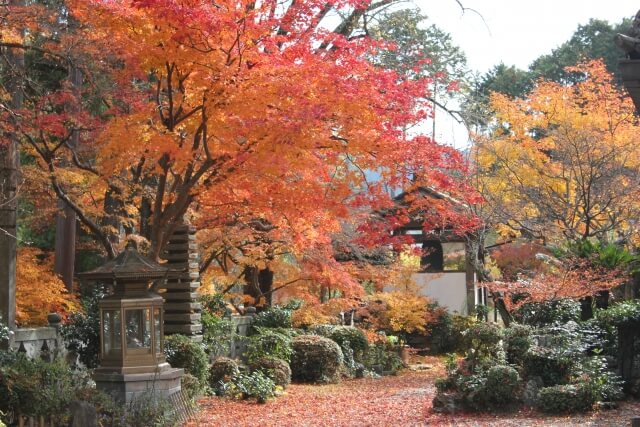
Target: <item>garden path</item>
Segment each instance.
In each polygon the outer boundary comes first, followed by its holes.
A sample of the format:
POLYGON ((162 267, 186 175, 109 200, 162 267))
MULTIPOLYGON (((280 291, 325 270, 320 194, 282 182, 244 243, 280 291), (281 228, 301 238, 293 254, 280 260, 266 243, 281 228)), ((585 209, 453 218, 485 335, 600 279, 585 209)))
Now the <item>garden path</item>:
POLYGON ((640 401, 622 402, 618 409, 568 417, 550 417, 531 411, 503 414, 471 414, 463 413, 452 415, 435 414, 431 410, 431 401, 435 392, 434 382, 436 378, 445 375, 440 359, 428 358, 422 362, 432 365, 431 369, 414 371, 406 370, 397 375, 374 379, 347 380, 335 385, 313 385, 293 384, 288 387, 286 394, 263 405, 248 401, 240 402, 213 397, 201 400, 198 417, 187 424, 188 427, 204 426, 263 427, 324 427, 431 426, 454 426, 458 427, 547 426, 627 426, 631 417, 640 415, 640 401))

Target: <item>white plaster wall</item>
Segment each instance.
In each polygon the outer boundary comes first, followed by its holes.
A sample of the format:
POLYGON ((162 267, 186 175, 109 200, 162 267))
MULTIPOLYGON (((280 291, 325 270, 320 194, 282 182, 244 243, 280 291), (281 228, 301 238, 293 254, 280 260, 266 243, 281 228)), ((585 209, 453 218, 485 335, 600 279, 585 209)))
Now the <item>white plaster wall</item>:
POLYGON ((467 305, 466 272, 446 272, 444 273, 417 273, 412 275, 413 279, 419 287, 421 294, 430 298, 437 302, 441 306, 445 307, 451 312, 456 312, 462 314, 468 314, 467 305))

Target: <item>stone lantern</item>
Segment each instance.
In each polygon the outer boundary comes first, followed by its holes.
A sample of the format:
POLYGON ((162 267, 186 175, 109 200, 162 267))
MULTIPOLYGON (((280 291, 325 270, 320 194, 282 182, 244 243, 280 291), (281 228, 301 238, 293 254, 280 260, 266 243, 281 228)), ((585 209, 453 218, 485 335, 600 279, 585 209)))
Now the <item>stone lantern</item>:
POLYGON ((100 365, 94 372, 93 377, 98 388, 113 395, 122 402, 130 402, 138 392, 153 391, 167 396, 180 391, 180 379, 183 374, 183 369, 174 369, 166 362, 163 351, 163 298, 155 292, 149 284, 154 281, 163 280, 168 274, 168 269, 138 253, 134 243, 130 241, 125 250, 114 259, 91 271, 78 274, 79 279, 86 281, 99 281, 113 286, 113 293, 99 301, 100 319, 100 365))

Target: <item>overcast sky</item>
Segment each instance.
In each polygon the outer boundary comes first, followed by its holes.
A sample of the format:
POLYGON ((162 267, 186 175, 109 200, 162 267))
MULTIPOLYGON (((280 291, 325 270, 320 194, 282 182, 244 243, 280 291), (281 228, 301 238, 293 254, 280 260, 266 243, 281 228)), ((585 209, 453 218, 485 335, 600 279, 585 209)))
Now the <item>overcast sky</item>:
POLYGON ((476 10, 482 17, 471 11, 462 12, 455 0, 414 0, 433 23, 451 34, 455 42, 465 51, 471 68, 477 71, 484 72, 501 61, 507 64, 525 68, 537 57, 550 51, 570 38, 579 25, 587 23, 590 18, 603 19, 613 23, 619 22, 625 17, 632 17, 640 8, 640 1, 634 0, 459 0, 464 6, 476 10))
MULTIPOLYGON (((454 41, 467 55, 469 68, 473 71, 483 73, 502 61, 508 65, 513 65, 525 69, 540 55, 550 53, 552 49, 568 40, 580 24, 585 24, 592 18, 603 19, 615 24, 625 17, 632 17, 640 8, 640 0, 459 0, 465 7, 474 9, 477 13, 468 10, 463 13, 460 7, 455 0, 413 0, 434 24, 451 34, 454 41)), ((467 146, 468 136, 463 126, 457 124, 452 120, 444 120, 444 114, 439 114, 436 136, 438 140, 461 148, 467 146)))

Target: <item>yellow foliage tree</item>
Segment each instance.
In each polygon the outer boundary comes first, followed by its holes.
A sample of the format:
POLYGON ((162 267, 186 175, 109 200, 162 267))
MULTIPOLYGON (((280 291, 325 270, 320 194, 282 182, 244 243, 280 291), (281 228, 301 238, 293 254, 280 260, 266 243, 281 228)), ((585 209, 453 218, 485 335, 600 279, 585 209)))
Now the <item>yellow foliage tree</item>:
POLYGON ((27 247, 19 248, 17 265, 16 312, 17 322, 21 325, 47 325, 47 314, 54 312, 64 316, 77 308, 77 302, 74 296, 68 293, 62 280, 53 273, 53 263, 51 258, 46 256, 39 249, 27 247))
POLYGON ((490 99, 496 120, 492 135, 480 141, 475 154, 478 168, 477 184, 487 201, 499 231, 550 242, 568 239, 575 240, 594 238, 605 241, 620 235, 633 237, 638 232, 635 221, 640 211, 637 195, 640 182, 640 129, 631 101, 615 85, 612 77, 600 61, 592 61, 567 70, 584 78, 577 83, 567 86, 554 82, 540 81, 526 99, 513 99, 495 92, 490 99))

